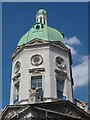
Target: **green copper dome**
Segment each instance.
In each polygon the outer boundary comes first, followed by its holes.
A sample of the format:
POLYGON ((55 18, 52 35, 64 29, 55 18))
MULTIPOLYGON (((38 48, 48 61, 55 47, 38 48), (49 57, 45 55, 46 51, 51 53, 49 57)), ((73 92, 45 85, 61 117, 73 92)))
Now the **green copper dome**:
POLYGON ((36 17, 36 24, 24 35, 23 35, 18 44, 18 46, 20 46, 26 44, 34 39, 37 39, 49 41, 54 41, 52 42, 56 41, 59 41, 63 43, 64 45, 64 40, 63 36, 60 32, 55 29, 48 26, 47 25, 47 14, 45 10, 41 9, 37 12, 36 17))
POLYGON ((31 41, 36 38, 43 40, 50 41, 61 41, 64 45, 64 39, 61 33, 55 29, 52 28, 46 25, 43 25, 39 23, 37 23, 23 36, 22 37, 19 42, 18 45, 19 46, 23 45, 31 41))

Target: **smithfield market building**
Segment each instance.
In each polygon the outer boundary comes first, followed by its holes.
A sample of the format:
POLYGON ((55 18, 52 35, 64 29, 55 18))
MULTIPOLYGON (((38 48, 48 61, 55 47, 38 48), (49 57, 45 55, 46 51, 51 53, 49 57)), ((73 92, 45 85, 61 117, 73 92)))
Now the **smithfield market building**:
POLYGON ((61 33, 55 29, 48 26, 47 24, 48 18, 47 13, 45 10, 41 9, 36 13, 36 23, 29 30, 25 35, 24 34, 18 43, 18 44, 11 58, 12 60, 12 67, 11 86, 10 101, 10 105, 4 108, 1 114, 1 120, 90 120, 90 114, 86 111, 78 107, 73 101, 73 87, 74 83, 73 82, 71 64, 72 66, 72 60, 71 53, 70 49, 65 46, 64 41, 64 33, 61 33))

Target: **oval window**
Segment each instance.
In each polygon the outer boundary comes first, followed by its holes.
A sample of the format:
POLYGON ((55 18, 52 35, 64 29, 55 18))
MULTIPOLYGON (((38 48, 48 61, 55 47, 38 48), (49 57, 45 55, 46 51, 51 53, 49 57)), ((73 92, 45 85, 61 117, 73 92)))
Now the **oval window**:
POLYGON ((18 61, 17 61, 14 67, 14 72, 15 74, 19 72, 21 65, 22 64, 18 61))
POLYGON ((65 63, 64 59, 60 57, 56 57, 56 64, 58 68, 64 68, 65 67, 65 63))

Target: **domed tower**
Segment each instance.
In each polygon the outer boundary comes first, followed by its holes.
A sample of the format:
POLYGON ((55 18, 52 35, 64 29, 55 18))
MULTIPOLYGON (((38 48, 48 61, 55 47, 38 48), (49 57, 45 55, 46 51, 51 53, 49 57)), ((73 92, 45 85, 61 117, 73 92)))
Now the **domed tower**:
POLYGON ((11 91, 10 104, 26 104, 30 103, 30 104, 34 103, 51 101, 66 100, 73 102, 73 83, 71 67, 72 62, 70 49, 67 48, 64 43, 64 38, 62 34, 58 31, 56 29, 52 28, 47 25, 47 14, 45 10, 41 9, 37 12, 36 17, 36 24, 34 24, 30 30, 24 35, 23 35, 18 44, 11 58, 12 58, 12 74, 11 87, 11 91))

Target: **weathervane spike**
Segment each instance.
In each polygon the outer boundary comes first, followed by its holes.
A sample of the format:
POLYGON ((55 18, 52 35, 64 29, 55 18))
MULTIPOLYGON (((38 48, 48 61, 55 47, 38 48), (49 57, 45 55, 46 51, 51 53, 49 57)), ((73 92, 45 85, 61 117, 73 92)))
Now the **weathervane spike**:
POLYGON ((42 3, 41 1, 40 7, 42 10, 43 6, 42 3))

